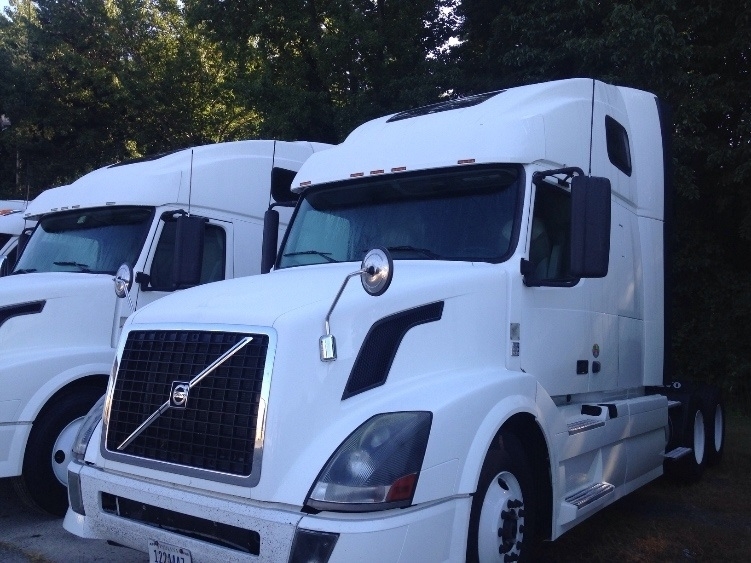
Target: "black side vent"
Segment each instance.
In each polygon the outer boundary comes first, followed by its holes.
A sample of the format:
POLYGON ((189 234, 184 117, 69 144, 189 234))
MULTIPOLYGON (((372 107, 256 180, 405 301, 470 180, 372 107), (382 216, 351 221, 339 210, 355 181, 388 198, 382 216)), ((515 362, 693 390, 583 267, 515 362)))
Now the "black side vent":
POLYGON ((342 400, 384 384, 386 380, 395 355, 404 336, 410 329, 418 325, 437 321, 441 319, 444 303, 441 301, 400 312, 384 318, 374 323, 365 338, 355 361, 343 394, 342 400))
POLYGON ((7 306, 0 307, 0 325, 1 325, 10 319, 17 316, 40 313, 43 309, 47 301, 42 300, 40 301, 30 302, 7 306))
POLYGON ((404 111, 396 114, 387 120, 388 123, 415 117, 452 110, 465 108, 477 105, 498 94, 504 92, 504 90, 500 90, 456 99, 448 100, 404 111))

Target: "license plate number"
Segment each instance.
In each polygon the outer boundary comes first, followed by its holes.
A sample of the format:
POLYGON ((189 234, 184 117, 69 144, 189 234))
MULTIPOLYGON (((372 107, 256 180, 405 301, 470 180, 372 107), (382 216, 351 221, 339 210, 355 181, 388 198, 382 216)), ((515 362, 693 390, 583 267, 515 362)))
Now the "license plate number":
POLYGON ((191 553, 187 549, 154 540, 149 540, 149 559, 150 563, 192 563, 191 553))

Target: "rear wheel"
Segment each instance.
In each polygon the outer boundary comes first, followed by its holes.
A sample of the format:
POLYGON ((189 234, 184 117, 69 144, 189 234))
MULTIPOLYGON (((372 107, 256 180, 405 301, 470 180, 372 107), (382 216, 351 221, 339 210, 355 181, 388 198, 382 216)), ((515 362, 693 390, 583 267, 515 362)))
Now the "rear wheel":
POLYGON ((502 433, 498 443, 488 452, 481 472, 477 490, 472 502, 467 549, 467 562, 502 563, 529 560, 535 522, 535 493, 532 481, 532 468, 518 439, 512 433, 502 433))
POLYGON ((686 483, 692 483, 698 481, 702 475, 706 465, 707 423, 701 402, 696 394, 691 394, 688 404, 688 411, 680 438, 680 445, 692 449, 689 453, 674 461, 668 462, 665 468, 668 476, 679 482, 686 483))
POLYGON ((713 466, 718 465, 721 461, 724 453, 725 431, 725 414, 724 403, 719 389, 712 386, 703 387, 701 394, 702 398, 702 407, 705 415, 707 431, 705 453, 707 466, 713 466))
POLYGON ((87 387, 56 398, 42 410, 33 424, 25 451, 22 475, 14 479, 14 486, 21 499, 29 506, 59 516, 64 515, 68 507, 67 490, 67 467, 71 459, 73 443, 84 416, 102 394, 103 390, 87 387))

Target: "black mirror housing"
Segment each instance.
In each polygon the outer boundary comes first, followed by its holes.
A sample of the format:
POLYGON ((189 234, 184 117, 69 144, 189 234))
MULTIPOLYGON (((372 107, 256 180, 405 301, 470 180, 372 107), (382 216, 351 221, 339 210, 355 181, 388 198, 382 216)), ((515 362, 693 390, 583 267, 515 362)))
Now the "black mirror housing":
POLYGON ((601 278, 607 276, 609 265, 611 218, 611 185, 609 179, 601 177, 574 176, 571 182, 571 259, 570 272, 572 277, 581 278, 601 278))
POLYGON ((277 210, 273 209, 268 209, 264 215, 263 235, 262 246, 261 271, 262 274, 268 273, 274 265, 276 260, 278 240, 279 214, 277 210))
POLYGON ((204 217, 181 215, 176 218, 175 243, 173 265, 173 280, 176 289, 198 285, 200 283, 203 255, 206 219, 204 217))

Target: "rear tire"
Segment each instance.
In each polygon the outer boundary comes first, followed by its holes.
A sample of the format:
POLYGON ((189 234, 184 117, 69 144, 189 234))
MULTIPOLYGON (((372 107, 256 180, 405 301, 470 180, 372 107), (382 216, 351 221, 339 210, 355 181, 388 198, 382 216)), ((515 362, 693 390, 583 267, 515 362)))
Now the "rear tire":
POLYGON ((532 476, 532 467, 517 437, 509 432, 502 432, 498 441, 490 450, 485 459, 472 503, 467 546, 467 561, 471 563, 506 563, 514 561, 524 562, 531 558, 536 516, 536 497, 532 476))
POLYGON ((86 387, 53 399, 39 414, 33 424, 25 450, 22 475, 14 479, 14 487, 18 495, 25 504, 35 509, 44 511, 57 516, 64 516, 68 506, 67 489, 67 467, 72 455, 71 449, 79 427, 88 411, 105 391, 91 387, 86 387))
POLYGON ((707 436, 705 453, 707 466, 715 466, 720 464, 723 456, 725 443, 725 410, 721 392, 719 388, 712 386, 707 386, 701 389, 702 406, 706 420, 707 436))
POLYGON ((707 423, 703 406, 697 393, 691 393, 688 400, 688 409, 681 434, 679 445, 690 448, 691 452, 676 460, 667 462, 665 466, 665 473, 672 479, 678 482, 686 484, 694 483, 701 478, 707 462, 706 450, 707 442, 707 423))

